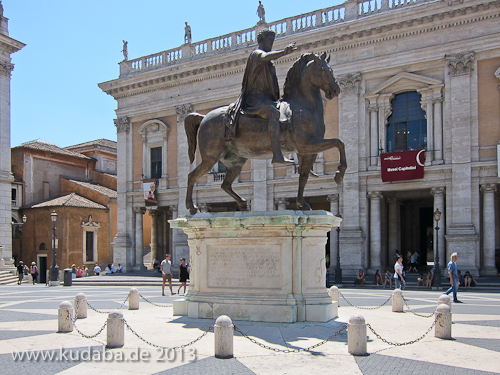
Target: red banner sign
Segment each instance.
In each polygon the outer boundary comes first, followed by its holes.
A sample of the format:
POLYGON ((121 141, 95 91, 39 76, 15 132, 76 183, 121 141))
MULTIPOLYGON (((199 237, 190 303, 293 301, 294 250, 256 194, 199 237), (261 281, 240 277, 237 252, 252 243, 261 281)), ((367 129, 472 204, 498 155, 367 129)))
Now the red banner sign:
POLYGON ((425 150, 421 150, 417 150, 391 153, 385 153, 380 155, 381 160, 382 178, 382 182, 399 181, 424 178, 424 172, 425 150))

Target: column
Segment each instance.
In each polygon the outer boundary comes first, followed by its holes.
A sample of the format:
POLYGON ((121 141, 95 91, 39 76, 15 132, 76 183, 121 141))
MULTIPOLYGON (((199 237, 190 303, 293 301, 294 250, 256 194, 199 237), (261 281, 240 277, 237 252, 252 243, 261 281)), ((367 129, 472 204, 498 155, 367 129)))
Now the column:
MULTIPOLYGON (((336 266, 337 260, 337 254, 339 250, 338 248, 337 233, 337 227, 333 227, 330 232, 330 261, 329 274, 331 279, 334 274, 336 266)), ((339 194, 334 194, 332 195, 328 195, 327 199, 330 201, 330 211, 333 215, 338 216, 340 215, 339 208, 339 194)))
POLYGON ((443 152, 444 154, 443 145, 443 131, 442 108, 442 103, 443 101, 441 89, 440 87, 439 89, 434 91, 434 164, 443 164, 443 152))
MULTIPOLYGON (((425 164, 427 166, 432 164, 433 158, 433 150, 435 149, 434 144, 434 138, 433 134, 434 130, 434 119, 433 102, 431 98, 426 98, 426 100, 422 100, 421 105, 422 109, 426 112, 427 128, 427 143, 426 148, 427 150, 425 164)), ((422 98, 424 98, 424 94, 422 94, 422 98)))
MULTIPOLYGON (((438 209, 442 213, 441 218, 438 224, 440 229, 439 230, 438 248, 439 256, 440 266, 444 273, 446 273, 446 264, 449 263, 445 253, 446 243, 445 245, 446 221, 445 196, 445 188, 441 187, 436 188, 432 188, 430 193, 434 196, 433 213, 438 209)), ((436 244, 436 233, 435 229, 436 223, 433 218, 433 243, 436 244)), ((435 252, 434 255, 435 258, 435 252)))
MULTIPOLYGON (((188 156, 188 150, 187 137, 185 132, 184 121, 186 116, 193 111, 192 105, 189 104, 176 107, 177 119, 177 146, 178 182, 178 195, 179 199, 178 204, 178 213, 181 215, 189 215, 185 202, 187 186, 187 179, 188 175, 191 171, 191 167, 188 156)), ((187 236, 186 238, 186 247, 187 245, 187 236)))
POLYGON ((145 212, 145 208, 135 208, 135 216, 136 218, 135 223, 136 227, 135 228, 135 246, 136 244, 135 253, 135 261, 134 270, 141 271, 145 269, 143 259, 144 255, 143 224, 143 216, 145 212))
POLYGON ((381 200, 383 197, 380 192, 369 192, 368 197, 370 201, 370 268, 373 272, 381 268, 381 217, 380 213, 381 209, 381 200))
POLYGON ((485 184, 481 186, 481 191, 483 195, 482 230, 482 246, 483 258, 481 270, 482 275, 497 275, 495 264, 495 198, 496 184, 485 184))
POLYGON ((399 234, 400 236, 399 227, 399 201, 395 198, 387 198, 388 206, 388 257, 390 262, 394 259, 393 257, 397 250, 401 251, 399 244, 399 234))
POLYGON ((151 265, 153 265, 153 260, 157 257, 158 251, 158 212, 154 211, 149 211, 149 213, 152 219, 151 220, 151 265))
POLYGON ((376 104, 376 96, 374 99, 375 103, 372 103, 372 100, 370 100, 369 110, 370 116, 370 166, 377 166, 378 162, 379 150, 379 145, 378 122, 378 108, 376 104))

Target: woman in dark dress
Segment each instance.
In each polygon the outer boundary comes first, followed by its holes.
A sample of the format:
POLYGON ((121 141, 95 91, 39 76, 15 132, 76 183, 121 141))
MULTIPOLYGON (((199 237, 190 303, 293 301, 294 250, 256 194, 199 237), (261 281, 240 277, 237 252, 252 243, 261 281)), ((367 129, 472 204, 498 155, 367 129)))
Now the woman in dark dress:
POLYGON ((181 258, 180 262, 181 262, 180 266, 179 267, 179 280, 181 284, 178 290, 178 295, 181 289, 183 285, 184 287, 184 295, 186 292, 186 281, 188 280, 189 276, 189 267, 185 262, 185 258, 181 258))

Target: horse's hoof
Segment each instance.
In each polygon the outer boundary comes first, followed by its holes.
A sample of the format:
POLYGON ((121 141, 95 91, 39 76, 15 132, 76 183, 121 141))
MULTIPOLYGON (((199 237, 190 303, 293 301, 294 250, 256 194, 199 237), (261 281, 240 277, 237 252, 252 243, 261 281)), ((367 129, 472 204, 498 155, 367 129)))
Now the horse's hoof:
POLYGON ((337 185, 339 185, 343 183, 343 177, 339 175, 341 174, 337 174, 334 178, 335 181, 337 185))
POLYGON ((248 211, 248 205, 246 201, 243 202, 239 204, 238 205, 240 211, 248 211))
POLYGON ((189 211, 191 215, 194 215, 198 213, 199 211, 199 209, 195 206, 191 208, 190 207, 189 211))

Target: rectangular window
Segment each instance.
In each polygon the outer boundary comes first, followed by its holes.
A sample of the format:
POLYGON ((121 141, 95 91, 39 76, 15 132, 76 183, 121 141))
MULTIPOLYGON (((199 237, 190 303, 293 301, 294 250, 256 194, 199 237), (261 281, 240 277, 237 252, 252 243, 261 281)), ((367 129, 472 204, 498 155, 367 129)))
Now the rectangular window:
POLYGON ((86 252, 86 262, 93 262, 95 261, 94 256, 94 232, 92 231, 87 231, 85 232, 86 236, 85 235, 86 242, 85 246, 86 252))
POLYGON ((162 147, 154 147, 156 148, 151 148, 151 178, 153 179, 157 179, 161 178, 162 174, 162 147))
POLYGON ((12 188, 11 191, 11 197, 12 205, 15 206, 17 205, 17 190, 16 188, 12 188))

